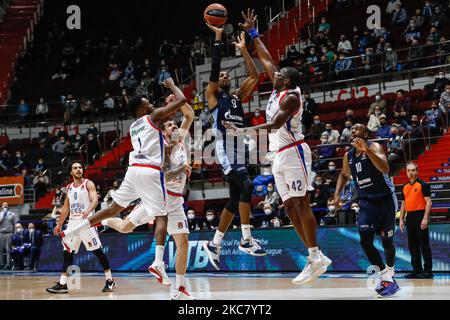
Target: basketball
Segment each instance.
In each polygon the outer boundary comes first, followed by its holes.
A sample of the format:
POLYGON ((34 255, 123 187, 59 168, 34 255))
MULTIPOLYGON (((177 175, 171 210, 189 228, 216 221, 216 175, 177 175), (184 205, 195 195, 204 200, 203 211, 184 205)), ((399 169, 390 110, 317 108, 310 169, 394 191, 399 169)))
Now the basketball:
POLYGON ((213 3, 206 8, 204 12, 204 17, 205 21, 210 23, 211 25, 216 26, 221 26, 225 24, 227 20, 228 14, 226 8, 222 5, 217 3, 213 3))

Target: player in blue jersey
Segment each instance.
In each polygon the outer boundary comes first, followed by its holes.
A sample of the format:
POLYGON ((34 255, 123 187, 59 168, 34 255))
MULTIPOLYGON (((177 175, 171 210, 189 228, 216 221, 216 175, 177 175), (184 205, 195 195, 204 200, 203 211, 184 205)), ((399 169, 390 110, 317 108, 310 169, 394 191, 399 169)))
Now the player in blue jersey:
POLYGON ((377 285, 376 292, 383 297, 394 295, 400 288, 393 278, 395 271, 394 265, 395 261, 395 249, 393 241, 395 226, 395 219, 398 206, 393 184, 388 175, 389 165, 383 147, 377 142, 368 142, 369 130, 363 124, 355 124, 352 129, 352 147, 344 156, 342 169, 338 179, 334 196, 336 206, 340 208, 341 202, 339 196, 351 174, 355 182, 357 194, 359 199, 358 230, 360 237, 360 242, 371 264, 379 268, 379 275, 382 281, 377 285), (381 237, 386 261, 386 265, 374 244, 375 233, 381 237))
POLYGON ((245 153, 237 148, 244 145, 243 141, 235 143, 231 146, 226 144, 226 129, 223 125, 224 121, 230 122, 239 127, 244 127, 244 112, 241 101, 249 96, 259 80, 259 73, 246 48, 244 31, 238 37, 238 41, 234 44, 242 53, 249 75, 238 89, 230 91, 230 75, 225 71, 220 71, 221 57, 221 41, 223 29, 208 24, 209 28, 215 33, 215 40, 212 47, 212 62, 210 78, 206 92, 206 96, 209 108, 215 121, 213 126, 216 146, 216 155, 221 164, 225 179, 229 185, 230 198, 222 212, 218 228, 213 239, 203 246, 207 253, 210 261, 214 268, 220 270, 219 259, 222 239, 234 218, 235 214, 239 213, 241 222, 242 238, 238 249, 253 256, 263 256, 267 254, 252 237, 250 229, 250 214, 253 185, 248 173, 245 161, 245 153))

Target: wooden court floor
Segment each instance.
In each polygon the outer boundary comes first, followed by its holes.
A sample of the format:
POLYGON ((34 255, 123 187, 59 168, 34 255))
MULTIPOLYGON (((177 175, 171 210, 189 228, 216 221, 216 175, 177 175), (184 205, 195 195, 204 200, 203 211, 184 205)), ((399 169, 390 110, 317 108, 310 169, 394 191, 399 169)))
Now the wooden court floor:
MULTIPOLYGON (((189 276, 187 286, 192 294, 198 299, 210 299, 219 300, 223 299, 242 300, 248 299, 263 300, 309 300, 313 299, 328 300, 372 300, 377 298, 373 288, 376 282, 368 280, 366 274, 345 274, 329 273, 322 276, 311 284, 300 286, 292 285, 291 280, 296 274, 284 273, 251 274, 223 273, 215 273, 201 274, 197 273, 189 276)), ((163 287, 150 274, 140 273, 113 273, 117 286, 115 293, 101 293, 104 283, 104 277, 99 273, 82 273, 79 283, 79 289, 72 290, 67 294, 50 294, 45 291, 46 288, 52 286, 59 277, 57 273, 27 273, 0 273, 0 300, 21 300, 26 299, 39 300, 43 299, 48 300, 70 299, 81 300, 101 300, 105 299, 118 300, 163 300, 170 299, 171 287, 163 287)), ((432 300, 441 299, 450 300, 450 274, 437 274, 434 280, 408 280, 399 275, 397 280, 401 288, 397 295, 388 299, 397 299, 432 300)), ((169 275, 174 282, 175 275, 169 275)))

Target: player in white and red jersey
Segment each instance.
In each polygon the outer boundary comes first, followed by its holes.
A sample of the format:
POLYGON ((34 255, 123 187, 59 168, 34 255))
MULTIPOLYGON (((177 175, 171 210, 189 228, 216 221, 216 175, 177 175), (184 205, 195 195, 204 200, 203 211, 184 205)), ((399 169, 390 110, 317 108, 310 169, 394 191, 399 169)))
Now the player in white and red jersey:
POLYGON ((129 108, 131 112, 135 111, 138 119, 130 125, 130 134, 133 150, 129 155, 129 166, 124 179, 119 189, 112 194, 113 202, 109 208, 101 210, 73 228, 69 228, 60 234, 62 238, 70 237, 99 223, 103 220, 116 216, 127 207, 135 199, 140 198, 147 211, 155 215, 156 225, 155 236, 167 235, 167 213, 166 200, 167 196, 164 175, 161 169, 164 159, 164 141, 161 127, 164 119, 173 114, 185 104, 186 98, 180 89, 176 86, 171 78, 164 79, 164 85, 173 92, 175 100, 163 107, 154 110, 147 99, 137 96, 130 99, 129 108))
MULTIPOLYGON (((190 105, 186 104, 181 108, 184 117, 179 129, 174 120, 169 120, 164 122, 162 130, 165 141, 165 158, 163 168, 165 175, 167 192, 168 196, 167 200, 168 222, 167 233, 172 236, 177 247, 176 256, 176 290, 172 298, 178 300, 191 300, 194 298, 185 290, 185 276, 187 267, 187 263, 189 244, 188 240, 189 230, 185 213, 183 207, 184 201, 183 192, 187 178, 191 173, 191 167, 188 162, 188 156, 185 144, 185 139, 188 133, 194 118, 194 112, 190 105)), ((120 218, 112 218, 102 221, 102 224, 110 227, 122 233, 128 233, 138 226, 154 220, 155 216, 153 212, 147 211, 141 201, 124 220, 120 218)), ((155 260, 148 269, 163 285, 171 286, 170 281, 166 273, 163 259, 166 237, 163 235, 156 238, 156 249, 155 260)), ((174 98, 172 94, 166 101, 171 102, 174 98)))
MULTIPOLYGON (((83 165, 78 161, 72 161, 69 165, 69 174, 73 177, 73 182, 68 185, 66 197, 58 223, 54 231, 55 235, 59 233, 67 217, 69 218, 67 228, 72 228, 78 225, 88 217, 93 215, 98 202, 97 192, 95 185, 92 181, 83 178, 83 165)), ((112 277, 108 259, 102 250, 102 247, 96 227, 91 227, 81 232, 76 236, 69 239, 62 240, 64 260, 61 276, 59 282, 54 286, 46 290, 50 293, 68 293, 67 281, 68 279, 68 273, 67 268, 73 264, 73 257, 78 251, 82 241, 87 251, 92 251, 99 261, 104 271, 106 279, 106 283, 102 291, 107 292, 113 291, 115 287, 115 283, 112 277)))
POLYGON ((264 129, 270 130, 269 139, 269 148, 273 156, 273 165, 272 170, 279 193, 284 203, 285 210, 297 232, 309 250, 308 262, 304 269, 292 282, 302 284, 313 280, 326 271, 331 262, 318 248, 316 234, 316 221, 310 206, 308 190, 311 190, 308 177, 311 171, 312 160, 310 148, 303 140, 302 127, 301 123, 302 109, 301 91, 298 85, 300 81, 300 74, 295 68, 282 68, 279 72, 263 42, 259 38, 255 26, 256 17, 252 10, 248 9, 247 14, 242 13, 245 20, 244 24, 240 24, 242 28, 248 32, 253 41, 259 58, 264 67, 265 71, 272 81, 274 90, 271 95, 266 110, 266 123, 243 130, 238 128, 231 123, 225 123, 226 127, 235 130, 235 134, 245 134, 249 131, 253 132, 264 129))

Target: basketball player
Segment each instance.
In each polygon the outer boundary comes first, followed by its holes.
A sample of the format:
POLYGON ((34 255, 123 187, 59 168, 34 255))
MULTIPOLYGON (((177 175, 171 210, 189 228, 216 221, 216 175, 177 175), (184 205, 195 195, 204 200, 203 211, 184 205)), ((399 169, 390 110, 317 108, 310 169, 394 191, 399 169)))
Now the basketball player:
POLYGON ((186 99, 181 90, 177 88, 171 78, 167 78, 163 82, 166 88, 170 88, 176 99, 162 108, 153 109, 148 100, 139 96, 132 97, 129 103, 129 109, 136 112, 137 120, 130 125, 130 133, 133 150, 129 155, 129 166, 124 179, 119 189, 112 194, 113 202, 110 207, 98 212, 73 228, 69 228, 60 234, 62 238, 69 238, 108 218, 116 216, 135 199, 140 198, 146 211, 155 215, 156 226, 155 231, 155 238, 165 237, 167 230, 167 214, 165 181, 164 174, 161 170, 164 156, 164 141, 161 127, 164 120, 185 105, 186 99))
POLYGON ((381 281, 375 291, 382 297, 391 296, 400 289, 394 278, 395 249, 393 241, 395 226, 395 219, 398 205, 393 184, 388 176, 389 166, 383 147, 379 143, 367 141, 370 133, 366 126, 359 124, 355 124, 352 129, 352 147, 344 156, 342 169, 338 179, 334 196, 336 208, 340 208, 341 204, 339 195, 351 174, 355 181, 355 185, 359 200, 358 229, 361 244, 371 264, 378 267, 381 281), (373 244, 375 233, 381 236, 387 267, 383 261, 379 252, 373 244))
POLYGON ((226 129, 222 124, 223 120, 230 121, 238 127, 244 127, 244 112, 241 101, 250 95, 259 78, 257 69, 246 48, 244 31, 238 38, 238 42, 233 44, 242 52, 246 66, 250 74, 236 91, 230 91, 230 75, 225 71, 220 71, 221 59, 221 41, 223 29, 207 24, 210 29, 215 33, 215 41, 212 48, 212 64, 210 77, 206 92, 209 109, 213 112, 216 146, 216 154, 221 165, 225 180, 228 182, 230 198, 223 210, 220 219, 219 225, 215 233, 213 240, 203 245, 211 263, 215 269, 219 270, 219 256, 221 248, 221 243, 224 236, 234 218, 235 214, 239 212, 241 221, 242 239, 238 249, 253 256, 263 256, 267 254, 252 237, 250 229, 250 214, 253 185, 248 173, 243 150, 238 151, 238 145, 244 145, 243 141, 233 144, 232 148, 227 146, 225 137, 226 129))
MULTIPOLYGON (((189 243, 188 239, 189 229, 183 207, 184 199, 182 194, 185 186, 187 177, 191 174, 191 167, 188 163, 188 157, 186 148, 184 142, 194 118, 194 112, 190 105, 184 104, 181 108, 184 117, 179 129, 174 120, 168 120, 163 123, 163 133, 165 141, 165 156, 163 168, 165 175, 168 196, 167 200, 168 218, 168 234, 173 236, 177 248, 176 255, 176 291, 171 299, 178 300, 191 300, 195 299, 185 290, 185 278, 187 266, 189 243)), ((110 227, 122 233, 128 233, 138 226, 150 222, 155 218, 152 212, 147 212, 141 201, 125 219, 113 218, 102 221, 102 224, 110 227)), ((164 285, 171 286, 170 281, 165 271, 163 258, 165 245, 165 236, 161 239, 157 239, 155 260, 148 270, 164 285)), ((172 94, 166 99, 167 104, 175 98, 172 94)))
MULTIPOLYGON (((72 228, 78 225, 88 217, 92 215, 98 203, 97 191, 94 183, 87 179, 83 178, 83 165, 78 161, 73 161, 68 165, 69 174, 73 177, 73 182, 67 186, 67 194, 58 223, 54 230, 55 235, 59 233, 68 215, 70 219, 66 228, 72 228)), ((112 292, 116 285, 112 277, 108 259, 101 249, 102 247, 96 227, 92 227, 85 230, 69 240, 64 238, 63 242, 63 267, 59 282, 54 286, 46 289, 50 293, 68 293, 68 289, 67 285, 68 275, 67 268, 73 264, 73 257, 78 251, 82 241, 87 251, 92 251, 99 261, 104 271, 106 279, 106 284, 101 292, 112 292)))
POLYGON ((306 265, 302 272, 292 281, 296 284, 302 284, 312 281, 326 271, 331 262, 318 248, 316 234, 316 220, 311 210, 308 189, 311 189, 309 177, 312 163, 310 148, 303 140, 301 124, 302 110, 301 92, 298 86, 300 78, 299 72, 293 68, 282 68, 279 72, 269 53, 260 39, 255 27, 256 15, 249 8, 246 15, 242 12, 245 22, 239 25, 248 32, 254 43, 259 58, 264 67, 265 71, 273 82, 273 90, 266 109, 266 123, 245 129, 240 129, 234 124, 230 122, 223 122, 228 129, 234 129, 236 135, 244 135, 248 132, 257 132, 262 129, 271 130, 269 137, 269 149, 274 156, 272 170, 279 193, 283 201, 285 209, 296 231, 303 241, 308 249, 309 254, 306 265))

